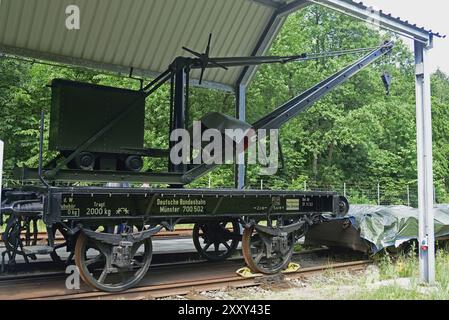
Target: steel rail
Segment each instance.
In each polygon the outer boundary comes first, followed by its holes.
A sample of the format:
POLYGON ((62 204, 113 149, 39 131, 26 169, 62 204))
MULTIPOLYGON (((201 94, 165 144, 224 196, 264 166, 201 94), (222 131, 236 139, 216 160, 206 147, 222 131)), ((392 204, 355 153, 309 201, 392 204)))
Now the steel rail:
MULTIPOLYGON (((43 296, 35 298, 29 298, 29 300, 81 300, 104 299, 111 300, 115 298, 136 299, 154 299, 175 296, 186 295, 193 291, 211 291, 223 289, 231 287, 236 288, 250 287, 259 286, 265 279, 269 280, 271 276, 264 276, 252 278, 245 278, 235 275, 231 276, 204 279, 199 281, 182 281, 158 285, 138 287, 121 293, 93 292, 88 292, 68 295, 54 296, 43 296)), ((286 279, 290 280, 306 278, 322 274, 327 271, 333 271, 337 272, 348 271, 359 271, 363 270, 373 262, 366 260, 361 260, 352 262, 338 263, 301 269, 296 272, 284 274, 286 279)))

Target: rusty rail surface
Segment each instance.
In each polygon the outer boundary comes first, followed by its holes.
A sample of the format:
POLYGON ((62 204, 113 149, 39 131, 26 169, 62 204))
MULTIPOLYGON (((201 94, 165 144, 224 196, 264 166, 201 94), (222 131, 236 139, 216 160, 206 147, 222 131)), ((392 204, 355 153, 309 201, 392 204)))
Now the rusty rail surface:
MULTIPOLYGON (((60 294, 33 296, 24 297, 24 299, 35 300, 87 300, 104 299, 108 300, 121 299, 128 299, 132 300, 139 299, 154 299, 186 295, 192 292, 205 291, 211 291, 229 288, 238 288, 258 286, 266 280, 270 280, 273 276, 264 276, 252 278, 243 278, 228 272, 227 273, 219 274, 215 277, 211 277, 200 280, 194 280, 176 281, 162 284, 137 287, 121 293, 110 293, 95 291, 70 294, 60 294)), ((304 268, 292 273, 284 274, 285 278, 289 280, 306 278, 322 274, 327 271, 339 272, 346 271, 354 272, 363 270, 372 262, 368 260, 361 260, 349 262, 329 264, 315 267, 304 268)))

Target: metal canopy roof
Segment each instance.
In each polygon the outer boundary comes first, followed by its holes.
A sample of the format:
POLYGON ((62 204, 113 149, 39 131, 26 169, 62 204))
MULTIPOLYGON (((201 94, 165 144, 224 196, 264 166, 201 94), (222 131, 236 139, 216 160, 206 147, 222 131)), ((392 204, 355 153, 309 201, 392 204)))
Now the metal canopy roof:
MULTIPOLYGON (((133 66, 135 75, 153 76, 165 70, 176 56, 188 54, 180 47, 185 46, 200 52, 204 51, 209 33, 213 33, 212 56, 239 56, 260 55, 266 52, 283 24, 288 14, 311 3, 317 3, 362 18, 368 8, 349 0, 131 0, 0 0, 0 52, 21 56, 117 72, 128 73, 133 66), (81 30, 68 30, 65 25, 67 15, 64 10, 70 5, 78 5, 81 13, 81 30)), ((240 84, 247 85, 255 71, 255 67, 249 68, 234 68, 229 71, 211 70, 205 74, 205 85, 225 89, 232 89, 240 84)), ((394 30, 408 33, 422 41, 429 38, 430 32, 389 16, 382 14, 382 26, 389 27, 393 24, 400 24, 394 30)), ((197 71, 191 77, 198 78, 197 71)))
POLYGON ((427 43, 429 40, 429 36, 434 36, 443 38, 447 36, 435 33, 431 30, 428 30, 423 27, 420 27, 415 24, 411 24, 408 20, 404 20, 399 17, 395 17, 390 13, 386 13, 381 10, 377 11, 372 7, 367 6, 362 2, 357 2, 350 0, 309 0, 312 2, 317 3, 357 18, 362 19, 371 23, 380 25, 379 26, 405 36, 413 38, 419 41, 427 43))
MULTIPOLYGON (((251 55, 266 26, 281 2, 276 0, 131 0, 0 0, 0 48, 3 52, 47 60, 129 73, 130 67, 134 67, 137 74, 153 75, 164 71, 177 55, 190 55, 181 49, 183 45, 197 51, 204 52, 209 33, 213 33, 212 56, 246 56, 251 55), (65 23, 67 16, 65 10, 68 5, 78 5, 81 13, 81 30, 68 30, 65 23)), ((225 85, 234 86, 243 68, 234 68, 229 71, 211 70, 205 75, 205 80, 225 85)), ((194 73, 193 78, 199 76, 194 73)))

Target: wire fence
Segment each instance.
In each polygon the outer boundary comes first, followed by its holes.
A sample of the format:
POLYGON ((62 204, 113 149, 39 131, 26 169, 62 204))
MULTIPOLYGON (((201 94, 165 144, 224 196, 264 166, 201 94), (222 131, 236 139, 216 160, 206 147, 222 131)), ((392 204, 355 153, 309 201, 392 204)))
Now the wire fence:
MULTIPOLYGON (((404 205, 414 207, 418 207, 418 187, 416 183, 397 186, 398 185, 384 185, 380 183, 370 185, 362 184, 355 184, 343 183, 338 185, 328 186, 323 186, 308 182, 303 182, 300 188, 295 188, 296 190, 307 191, 336 192, 341 195, 346 197, 353 204, 387 205, 404 205)), ((251 184, 246 188, 254 190, 277 190, 278 188, 269 186, 264 180, 260 180, 258 184, 251 184)), ((436 204, 438 199, 434 199, 436 204)))

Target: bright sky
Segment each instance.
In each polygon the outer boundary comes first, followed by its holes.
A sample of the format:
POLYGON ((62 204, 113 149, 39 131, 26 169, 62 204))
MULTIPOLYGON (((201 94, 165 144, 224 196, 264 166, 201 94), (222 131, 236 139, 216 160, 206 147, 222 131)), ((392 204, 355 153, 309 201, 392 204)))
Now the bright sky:
MULTIPOLYGON (((430 59, 432 71, 435 71, 438 67, 449 75, 449 0, 363 0, 364 4, 368 6, 372 6, 385 12, 390 13, 395 17, 401 17, 402 20, 406 20, 421 27, 425 27, 427 30, 431 30, 447 35, 446 39, 435 38, 434 47, 431 51, 430 59)), ((411 40, 406 42, 411 44, 411 40)))

